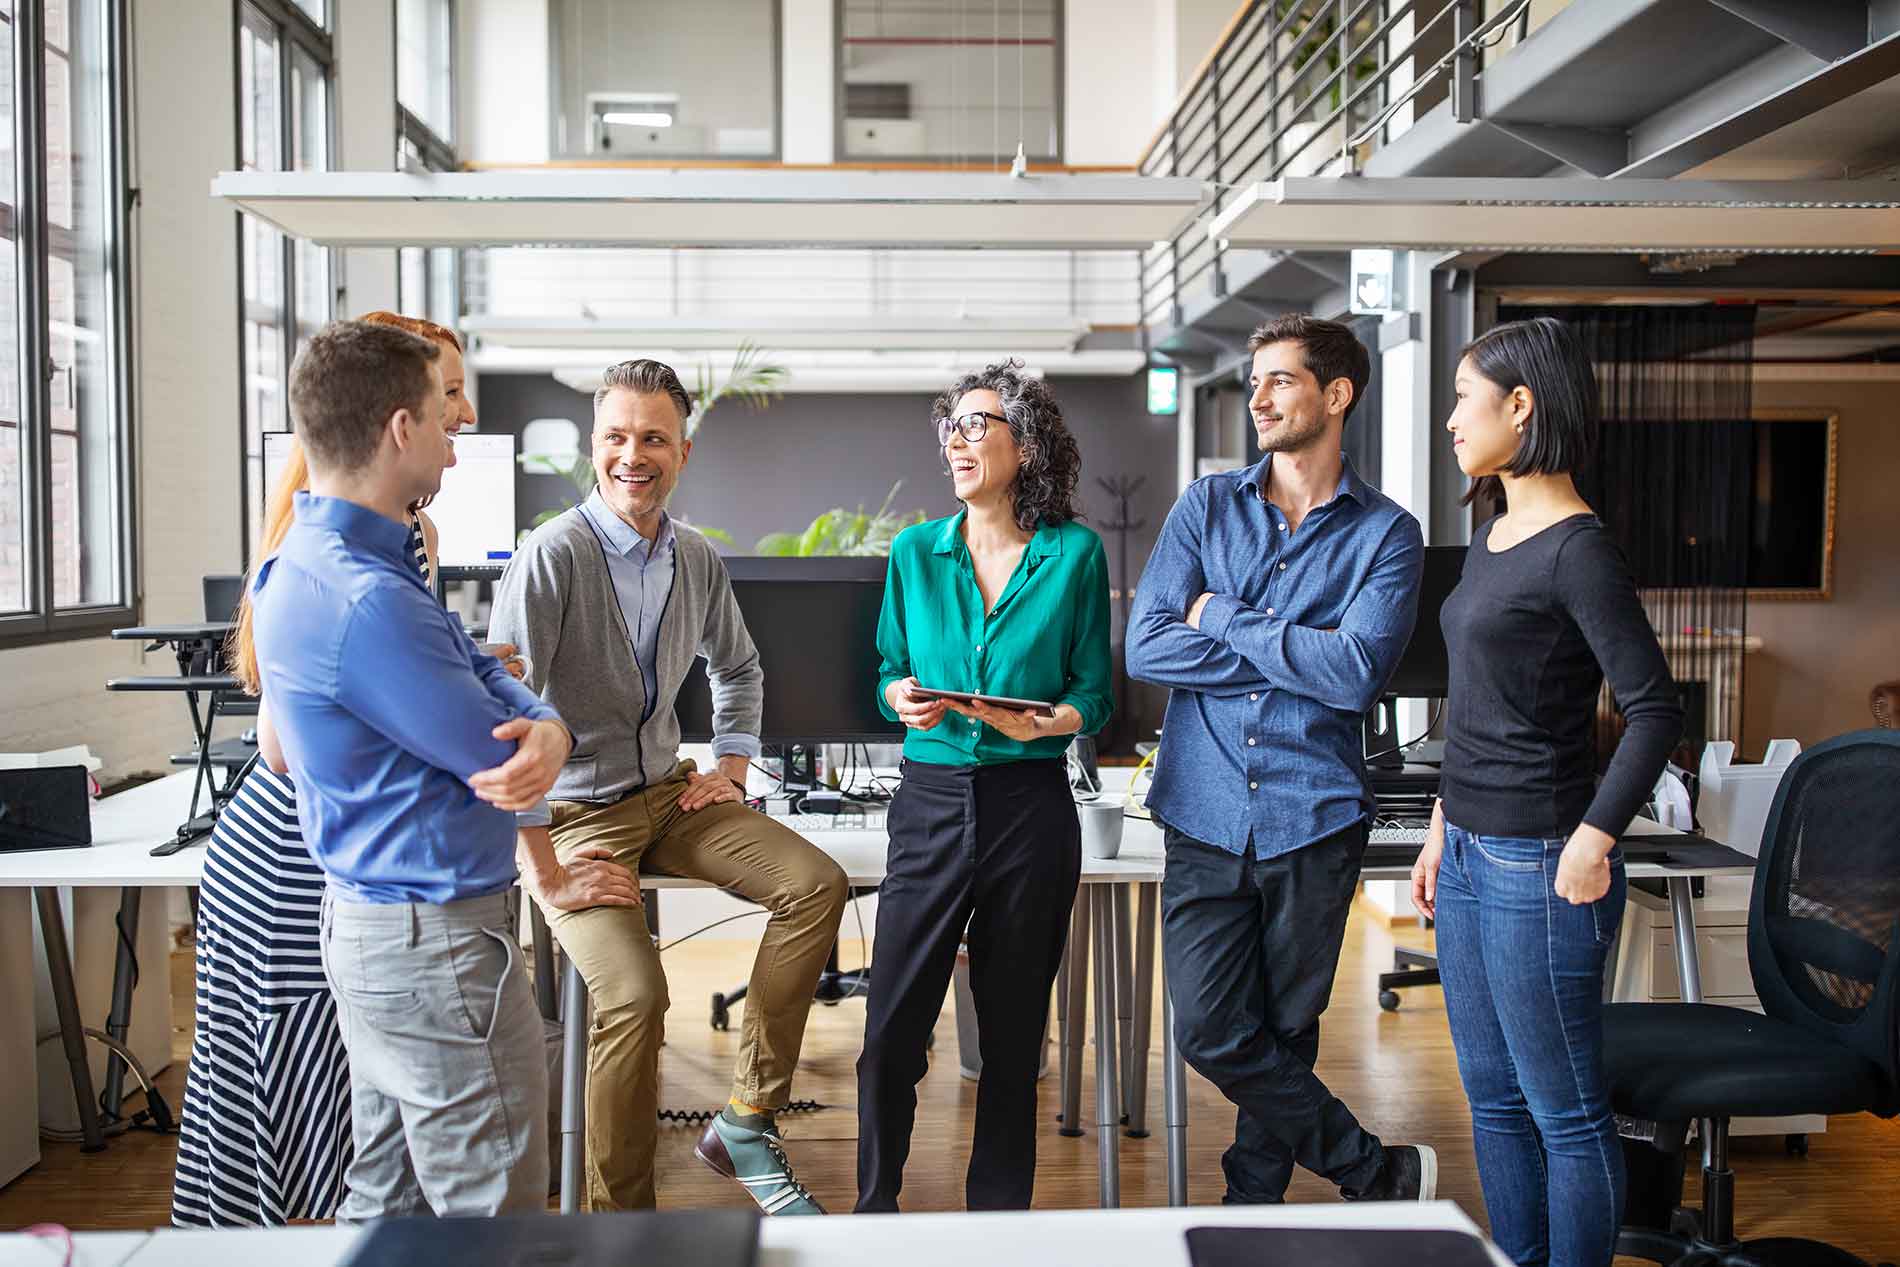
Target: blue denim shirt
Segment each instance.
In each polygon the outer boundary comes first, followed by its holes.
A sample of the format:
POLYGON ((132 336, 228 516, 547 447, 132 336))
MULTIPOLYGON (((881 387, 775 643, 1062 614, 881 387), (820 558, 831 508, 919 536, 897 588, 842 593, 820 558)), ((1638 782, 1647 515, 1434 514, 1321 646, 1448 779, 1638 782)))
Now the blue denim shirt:
POLYGON ((302 836, 338 893, 356 902, 444 902, 505 892, 514 882, 515 816, 478 800, 465 781, 474 773, 504 764, 518 744, 493 738, 491 730, 516 716, 558 720, 557 714, 492 657, 481 654, 426 588, 410 557, 407 528, 353 502, 298 493, 293 524, 280 549, 260 566, 252 592, 262 692, 294 779, 302 836))
POLYGON ((1265 860, 1322 840, 1364 818, 1372 807, 1364 771, 1362 722, 1398 663, 1415 623, 1423 555, 1421 527, 1413 516, 1359 478, 1348 460, 1334 497, 1308 514, 1296 533, 1264 495, 1272 454, 1251 468, 1204 477, 1191 485, 1170 512, 1138 587, 1126 637, 1129 676, 1171 688, 1149 808, 1191 838, 1265 860), (1186 612, 1202 593, 1212 593, 1197 629, 1185 622, 1186 612))

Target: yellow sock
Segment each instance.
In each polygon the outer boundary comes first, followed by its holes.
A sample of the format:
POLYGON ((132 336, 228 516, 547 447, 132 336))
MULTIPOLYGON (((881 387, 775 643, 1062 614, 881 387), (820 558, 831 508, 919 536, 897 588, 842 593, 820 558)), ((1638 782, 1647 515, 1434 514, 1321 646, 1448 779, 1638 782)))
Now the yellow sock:
POLYGON ((768 1113, 768 1110, 747 1104, 736 1098, 729 1098, 729 1106, 736 1115, 743 1116, 759 1115, 768 1113))

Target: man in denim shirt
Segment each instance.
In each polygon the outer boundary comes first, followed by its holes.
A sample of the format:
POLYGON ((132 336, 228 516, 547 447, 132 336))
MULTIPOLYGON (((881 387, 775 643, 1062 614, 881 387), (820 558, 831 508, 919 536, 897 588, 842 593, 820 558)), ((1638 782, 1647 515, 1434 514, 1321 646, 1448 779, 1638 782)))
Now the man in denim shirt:
POLYGON ((1265 459, 1249 469, 1211 476, 1192 483, 1171 511, 1140 583, 1126 640, 1129 675, 1172 689, 1149 807, 1165 828, 1164 956, 1181 1051, 1238 1107, 1236 1139, 1223 1158, 1227 1204, 1281 1202, 1296 1162, 1335 1182, 1348 1199, 1432 1199, 1436 1156, 1425 1146, 1384 1146, 1315 1075, 1319 1016, 1326 1006, 1366 843, 1371 802, 1364 775, 1362 721, 1392 673, 1414 627, 1423 551, 1420 527, 1413 516, 1361 480, 1341 451, 1342 429, 1370 379, 1370 356, 1345 325, 1296 315, 1275 320, 1252 334, 1251 413, 1265 459))

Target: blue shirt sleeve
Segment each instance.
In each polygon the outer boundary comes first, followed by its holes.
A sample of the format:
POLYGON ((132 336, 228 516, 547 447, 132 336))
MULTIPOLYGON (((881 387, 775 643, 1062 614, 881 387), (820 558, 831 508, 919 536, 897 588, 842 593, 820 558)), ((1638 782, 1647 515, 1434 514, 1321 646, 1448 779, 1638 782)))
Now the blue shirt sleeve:
POLYGON ((1407 514, 1393 525, 1358 593, 1351 599, 1336 631, 1315 629, 1257 611, 1231 595, 1216 595, 1204 607, 1200 622, 1202 633, 1234 649, 1277 687, 1342 711, 1362 713, 1370 709, 1390 678, 1410 638, 1416 618, 1423 559, 1422 537, 1417 521, 1407 514))
POLYGON ((1273 684, 1233 648, 1186 623, 1185 616, 1193 602, 1206 591, 1201 556, 1201 528, 1207 501, 1207 485, 1200 482, 1190 486, 1170 511, 1139 582, 1128 624, 1125 654, 1128 674, 1133 678, 1169 688, 1224 694, 1264 690, 1273 684))
POLYGON ((478 676, 467 639, 421 589, 406 585, 376 585, 352 607, 341 641, 341 663, 334 697, 359 720, 415 756, 466 781, 472 774, 504 764, 519 745, 492 737, 492 729, 516 717, 559 720, 554 711, 510 677, 493 657, 483 657, 508 684, 504 687, 478 676))

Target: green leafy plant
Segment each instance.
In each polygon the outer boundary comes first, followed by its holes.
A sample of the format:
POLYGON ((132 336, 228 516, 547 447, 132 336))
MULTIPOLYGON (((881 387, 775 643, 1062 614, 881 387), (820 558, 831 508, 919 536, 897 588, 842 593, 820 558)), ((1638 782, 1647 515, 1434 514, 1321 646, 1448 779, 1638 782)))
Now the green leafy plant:
POLYGON ((819 514, 804 531, 773 533, 759 539, 754 549, 758 555, 784 557, 839 556, 888 556, 894 537, 905 528, 924 521, 925 515, 921 509, 905 514, 892 513, 891 506, 902 485, 901 480, 894 483, 876 512, 867 512, 861 503, 855 510, 833 508, 819 514))
MULTIPOLYGON (((737 348, 730 372, 719 380, 712 362, 701 362, 696 371, 696 387, 692 409, 685 421, 685 437, 690 441, 720 401, 734 399, 757 411, 782 397, 783 384, 792 374, 788 367, 769 359, 770 354, 758 344, 746 339, 737 348)), ((591 454, 581 453, 565 463, 542 455, 521 455, 517 462, 528 473, 558 475, 568 480, 578 494, 575 504, 585 500, 597 485, 591 454)), ((725 530, 697 525, 690 525, 709 538, 730 548, 737 548, 734 539, 725 530)), ((530 527, 535 529, 564 512, 566 508, 543 510, 533 520, 530 527)))

